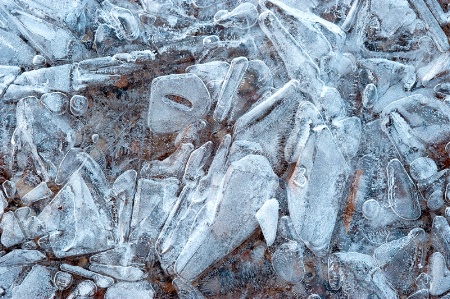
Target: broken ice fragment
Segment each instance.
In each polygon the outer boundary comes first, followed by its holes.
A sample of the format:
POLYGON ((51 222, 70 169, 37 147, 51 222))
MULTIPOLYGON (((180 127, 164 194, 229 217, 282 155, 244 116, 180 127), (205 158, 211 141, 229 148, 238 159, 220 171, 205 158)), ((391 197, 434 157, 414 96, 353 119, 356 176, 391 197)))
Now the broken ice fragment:
POLYGON ((348 118, 337 119, 333 120, 331 129, 335 137, 335 141, 339 147, 340 150, 343 155, 348 158, 355 156, 359 148, 361 137, 361 133, 362 127, 361 120, 357 117, 346 117, 348 118))
POLYGON ((384 108, 381 116, 385 123, 388 134, 402 156, 406 159, 408 164, 418 157, 426 157, 426 147, 433 145, 444 144, 448 142, 446 138, 450 132, 450 107, 440 100, 422 95, 416 94, 393 102, 384 108))
POLYGON ((237 95, 233 97, 232 106, 230 110, 230 121, 232 122, 238 119, 250 109, 258 102, 272 93, 273 83, 273 77, 272 72, 265 62, 257 59, 249 60, 248 66, 238 90, 237 95))
MULTIPOLYGON (((105 294, 105 299, 132 299, 143 298, 150 299, 154 298, 154 289, 148 281, 143 280, 138 282, 119 282, 108 288, 105 294)), ((197 299, 196 297, 191 299, 197 299)))
POLYGON ((14 182, 7 180, 2 183, 2 187, 5 194, 8 199, 12 199, 15 196, 16 192, 16 186, 14 182))
POLYGON ((34 264, 43 261, 47 259, 45 255, 43 255, 40 251, 36 250, 29 250, 15 249, 0 258, 0 267, 19 266, 34 264))
POLYGON ((389 162, 387 169, 388 191, 388 197, 389 205, 396 214, 403 219, 410 220, 415 220, 419 218, 421 214, 421 211, 419 199, 419 195, 413 182, 407 173, 402 164, 398 159, 394 159, 389 162))
MULTIPOLYGON (((33 58, 36 52, 32 47, 19 36, 10 31, 9 29, 5 30, 0 26, 0 51, 2 54, 0 57, 0 64, 7 65, 29 65, 33 58)), ((0 95, 2 95, 2 87, 0 83, 0 95)))
POLYGON ((431 273, 431 277, 432 277, 429 290, 431 295, 434 296, 442 295, 450 289, 450 271, 448 270, 444 256, 439 252, 435 252, 431 257, 430 265, 431 273))
POLYGON ((411 162, 410 167, 410 173, 413 179, 418 180, 424 180, 429 178, 436 173, 437 173, 438 169, 436 163, 431 159, 427 157, 420 157, 411 162))
POLYGON ((25 240, 25 236, 22 230, 16 217, 11 210, 3 215, 0 226, 2 230, 1 238, 1 242, 4 246, 9 247, 20 243, 25 240))
POLYGON ((155 235, 157 234, 167 218, 176 200, 176 194, 179 182, 176 178, 169 178, 167 179, 159 180, 139 179, 137 185, 137 189, 134 201, 133 211, 131 225, 133 229, 140 225, 148 231, 155 235))
POLYGON ((156 78, 152 81, 148 115, 148 125, 154 132, 159 134, 166 133, 171 133, 179 131, 208 113, 211 102, 209 91, 199 77, 191 73, 185 74, 175 74, 156 78))
POLYGON ((36 55, 34 56, 32 61, 33 65, 38 66, 42 66, 46 64, 46 60, 44 56, 40 55, 36 55))
POLYGON ((414 293, 407 297, 407 299, 428 299, 430 296, 429 290, 427 289, 422 289, 414 293))
POLYGON ((304 91, 313 96, 319 95, 323 85, 323 82, 318 78, 319 72, 317 65, 313 62, 300 43, 296 41, 273 13, 269 11, 265 11, 259 17, 259 23, 261 28, 274 45, 278 53, 283 61, 290 78, 298 80, 302 91, 304 91))
POLYGON ((194 182, 196 181, 205 175, 204 167, 210 157, 212 153, 213 145, 211 141, 209 141, 197 149, 193 151, 189 157, 188 161, 186 162, 185 171, 183 176, 183 180, 185 183, 190 182, 194 182))
POLYGON ((3 192, 0 192, 0 218, 1 218, 4 212, 5 208, 7 208, 8 204, 8 202, 3 194, 3 192))
POLYGON ((29 205, 40 200, 45 199, 50 197, 54 194, 53 193, 48 187, 46 182, 42 182, 34 188, 23 196, 21 199, 22 201, 25 205, 29 205))
POLYGON ((371 256, 355 252, 339 252, 331 254, 328 260, 328 278, 330 285, 333 290, 337 290, 342 287, 343 291, 350 299, 369 298, 374 295, 379 298, 389 299, 390 298, 394 299, 398 297, 397 293, 377 266, 375 261, 371 256))
POLYGON ((20 285, 14 287, 12 291, 12 298, 27 298, 44 299, 53 298, 56 292, 55 286, 53 285, 51 273, 49 268, 39 265, 34 265, 31 270, 27 275, 20 285))
POLYGON ((195 64, 190 66, 186 68, 186 73, 192 73, 196 75, 207 85, 212 81, 217 81, 221 82, 224 78, 228 71, 230 66, 230 64, 224 61, 212 61, 207 63, 199 64, 195 64))
POLYGON ((429 63, 418 69, 417 75, 421 82, 422 86, 427 86, 430 81, 439 76, 448 72, 450 65, 450 53, 444 53, 441 55, 439 55, 429 63))
POLYGON ((298 94, 298 80, 292 80, 287 83, 271 96, 260 103, 246 113, 238 119, 234 127, 235 140, 244 140, 248 142, 255 142, 261 145, 265 155, 273 165, 275 171, 279 171, 284 161, 290 159, 289 157, 283 157, 283 144, 286 133, 292 130, 292 125, 298 106, 298 101, 304 97, 298 94))
POLYGON ((103 288, 107 288, 114 284, 114 280, 112 278, 90 271, 78 266, 75 266, 67 264, 61 264, 60 268, 64 271, 80 276, 94 280, 94 281, 98 287, 103 288))
POLYGON ((74 131, 70 126, 68 120, 64 116, 53 113, 41 105, 39 100, 34 97, 28 97, 19 101, 16 112, 17 126, 12 139, 12 144, 20 150, 30 154, 33 159, 38 172, 47 180, 51 177, 56 176, 57 167, 68 150, 74 146, 76 140, 74 131))
POLYGON ((299 150, 294 151, 297 155, 292 174, 287 179, 287 188, 289 213, 295 228, 300 237, 311 250, 317 255, 324 255, 328 250, 328 246, 331 239, 338 213, 344 185, 349 171, 347 163, 338 148, 330 131, 325 125, 314 123, 315 119, 320 119, 317 109, 309 102, 301 102, 296 118, 300 120, 304 119, 306 123, 301 129, 299 136, 306 136, 299 140, 299 150))
POLYGON ((431 232, 431 241, 434 248, 443 254, 448 262, 450 262, 450 227, 447 220, 441 216, 436 216, 433 220, 431 232))
MULTIPOLYGON (((227 156, 229 152, 231 141, 231 135, 225 135, 208 170, 208 174, 200 179, 198 183, 194 182, 188 183, 182 190, 171 210, 157 240, 156 245, 157 250, 162 267, 170 273, 173 272, 173 266, 178 256, 188 240, 191 227, 196 227, 198 223, 207 223, 215 213, 210 211, 216 208, 218 191, 227 167, 227 156), (196 215, 201 211, 202 215, 196 215), (197 220, 197 224, 193 222, 197 220)), ((153 217, 148 217, 151 222, 155 221, 153 217)), ((158 217, 161 219, 166 217, 158 217)))
POLYGON ((416 228, 411 230, 407 236, 384 244, 375 249, 374 256, 379 266, 383 271, 390 282, 398 289, 406 290, 410 288, 414 282, 415 277, 419 274, 420 269, 424 267, 428 243, 425 242, 427 235, 423 229, 419 228, 416 228))
POLYGON ((83 161, 82 152, 79 148, 73 148, 68 151, 59 165, 57 174, 55 179, 55 183, 59 185, 64 185, 68 180, 72 174, 76 171, 83 165, 83 161))
POLYGON ((120 265, 125 266, 131 264, 134 266, 145 266, 145 265, 135 260, 135 252, 136 248, 134 244, 128 244, 122 244, 112 249, 95 254, 90 257, 89 260, 91 264, 114 265, 120 265))
POLYGON ((176 177, 180 177, 194 147, 192 143, 182 143, 176 149, 170 156, 163 160, 153 160, 149 162, 144 162, 143 167, 142 165, 140 176, 147 178, 161 178, 176 177))
POLYGON ((50 243, 54 252, 57 257, 62 257, 97 252, 111 247, 111 237, 110 233, 107 229, 109 224, 98 208, 95 201, 97 198, 93 196, 80 172, 78 171, 72 175, 67 183, 44 209, 38 217, 46 225, 46 229, 50 235, 50 243))
POLYGON ((195 279, 212 264, 233 250, 252 234, 258 225, 254 215, 267 199, 272 198, 278 183, 278 178, 273 172, 268 160, 261 156, 249 155, 240 160, 232 163, 224 177, 217 194, 217 200, 212 208, 215 209, 205 215, 203 220, 192 230, 188 241, 176 261, 175 270, 180 276, 188 281, 195 279), (213 219, 204 218, 213 216, 213 219))
POLYGON ((407 124, 405 120, 401 115, 396 112, 391 112, 384 120, 384 124, 382 124, 382 128, 386 131, 390 139, 404 159, 409 163, 420 157, 425 155, 425 147, 422 141, 416 137, 412 133, 412 128, 407 124))
POLYGON ((328 54, 332 51, 332 46, 339 49, 342 45, 343 40, 343 36, 338 36, 342 34, 345 36, 341 30, 332 23, 325 20, 312 13, 297 9, 277 0, 266 0, 260 1, 262 7, 266 6, 270 10, 278 17, 280 21, 297 42, 302 45, 308 55, 316 61, 320 60, 321 57, 328 54), (328 37, 332 41, 331 45, 328 39, 328 37))
POLYGON ((352 28, 355 21, 357 15, 363 2, 362 0, 354 0, 351 5, 350 9, 347 14, 345 19, 341 27, 343 31, 348 32, 352 28))
POLYGON ((303 278, 305 272, 303 260, 303 250, 300 244, 295 241, 290 241, 285 243, 278 247, 272 257, 272 264, 276 274, 286 281, 293 284, 300 282, 303 278))
POLYGON ((63 60, 68 59, 71 54, 79 59, 84 56, 86 52, 82 50, 84 48, 78 40, 67 31, 41 18, 36 17, 21 10, 21 8, 5 5, 2 10, 10 23, 31 43, 33 47, 47 58, 52 63, 57 60, 63 60))
POLYGON ((37 237, 40 237, 45 234, 45 226, 34 214, 32 210, 28 207, 21 207, 16 209, 14 213, 18 220, 20 226, 27 239, 33 239, 37 237))
POLYGON ((196 288, 191 284, 185 281, 181 278, 179 277, 175 277, 177 278, 173 279, 172 283, 177 292, 178 298, 183 299, 205 299, 205 298, 197 288, 196 288))
POLYGON ((16 286, 20 279, 24 278, 20 275, 23 273, 23 267, 19 266, 20 267, 6 267, 0 268, 0 290, 1 296, 5 297, 6 298, 12 298, 12 290, 14 286, 16 286))
POLYGON ((58 289, 59 290, 63 290, 67 289, 72 285, 73 279, 72 275, 71 274, 66 272, 59 271, 55 273, 54 280, 53 280, 55 285, 58 289))
POLYGON ((140 32, 138 22, 135 17, 130 10, 113 4, 109 1, 103 1, 102 6, 107 12, 100 15, 107 20, 108 25, 114 28, 116 34, 119 39, 126 39, 130 41, 136 40, 139 36, 140 32))
POLYGON ((267 246, 271 246, 275 240, 277 230, 278 218, 278 214, 279 204, 276 199, 270 199, 264 203, 262 207, 256 212, 255 216, 262 230, 267 246))
POLYGON ((225 10, 219 10, 214 16, 214 22, 219 25, 226 27, 236 27, 240 29, 245 29, 249 28, 255 24, 257 20, 258 16, 258 12, 255 6, 252 3, 246 2, 241 4, 229 12, 225 10))
POLYGON ((284 239, 289 240, 299 240, 298 234, 296 232, 293 225, 291 218, 288 216, 283 216, 279 219, 279 223, 278 226, 280 234, 284 239))
POLYGON ((97 287, 95 283, 89 280, 85 280, 78 283, 78 284, 68 296, 67 299, 76 299, 83 298, 89 299, 93 298, 93 297, 97 291, 97 287))
POLYGON ((69 101, 67 96, 63 93, 59 92, 53 92, 51 93, 46 93, 42 95, 40 99, 46 108, 53 112, 57 114, 64 114, 67 110, 69 101))
MULTIPOLYGON (((15 79, 20 72, 21 71, 19 67, 11 66, 0 66, 0 98, 2 97, 8 87, 15 79)), ((0 44, 0 52, 2 47, 1 42, 0 44)), ((0 38, 1 36, 1 30, 0 32, 0 38)))

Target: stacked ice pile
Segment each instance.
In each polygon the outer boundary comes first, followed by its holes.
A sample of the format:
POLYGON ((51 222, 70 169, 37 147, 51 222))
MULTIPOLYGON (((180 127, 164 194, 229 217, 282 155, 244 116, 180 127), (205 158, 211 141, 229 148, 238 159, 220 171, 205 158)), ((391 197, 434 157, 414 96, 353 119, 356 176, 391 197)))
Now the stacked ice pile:
POLYGON ((448 1, 428 0, 247 0, 31 0, 0 0, 0 243, 0 298, 188 298, 450 298, 450 58, 448 1))

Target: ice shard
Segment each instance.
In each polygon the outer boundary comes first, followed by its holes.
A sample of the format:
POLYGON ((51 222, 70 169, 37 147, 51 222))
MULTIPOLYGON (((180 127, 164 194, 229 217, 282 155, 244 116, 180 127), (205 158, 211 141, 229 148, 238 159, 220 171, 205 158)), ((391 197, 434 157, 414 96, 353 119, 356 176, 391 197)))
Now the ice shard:
POLYGON ((326 254, 332 236, 340 205, 346 180, 348 176, 348 165, 338 148, 330 131, 320 120, 317 109, 310 102, 302 102, 295 118, 299 123, 299 129, 297 135, 297 146, 292 155, 294 164, 292 172, 287 181, 288 201, 290 216, 297 232, 308 248, 318 255, 326 254))

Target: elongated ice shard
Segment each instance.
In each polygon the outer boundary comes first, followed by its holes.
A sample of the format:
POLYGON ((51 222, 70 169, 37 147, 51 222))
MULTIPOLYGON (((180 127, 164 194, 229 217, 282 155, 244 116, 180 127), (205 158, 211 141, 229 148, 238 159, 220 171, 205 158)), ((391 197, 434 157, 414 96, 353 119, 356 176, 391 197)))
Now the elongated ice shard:
POLYGON ((113 285, 115 280, 110 277, 104 276, 100 274, 91 271, 78 266, 75 266, 67 264, 61 264, 60 268, 64 271, 75 274, 76 275, 94 280, 94 281, 98 287, 103 288, 107 288, 113 285))
POLYGON ((116 206, 118 217, 118 221, 116 231, 116 240, 118 243, 122 243, 128 240, 131 228, 131 219, 133 207, 133 200, 135 192, 136 181, 137 173, 135 170, 128 170, 120 175, 113 184, 111 192, 113 197, 116 199, 116 206))
POLYGON ((106 275, 122 281, 139 281, 145 277, 145 272, 138 268, 132 266, 110 265, 106 265, 94 263, 91 263, 89 269, 94 272, 106 275))
POLYGON ((318 78, 319 74, 319 70, 317 66, 305 51, 303 46, 298 42, 292 36, 273 13, 269 11, 266 11, 261 14, 259 18, 259 23, 261 28, 274 45, 278 53, 283 61, 290 78, 298 80, 300 85, 301 89, 313 96, 319 95, 322 88, 323 82, 318 78))
POLYGON ((419 15, 426 24, 437 47, 441 52, 445 52, 449 50, 450 46, 446 35, 440 26, 438 22, 429 9, 423 0, 409 0, 408 2, 416 9, 419 15))
MULTIPOLYGON (((332 47, 330 43, 320 30, 320 25, 313 21, 311 17, 307 18, 312 14, 301 11, 288 6, 280 1, 274 0, 267 1, 261 1, 266 3, 265 5, 269 8, 285 27, 296 41, 301 44, 307 54, 315 61, 319 61, 321 57, 328 54, 332 51, 332 47)), ((317 19, 319 19, 316 15, 317 19)))
POLYGON ((431 240, 433 247, 441 253, 445 258, 447 262, 450 262, 450 227, 446 219, 442 216, 436 216, 433 220, 431 234, 431 240))
MULTIPOLYGON (((294 19, 295 23, 291 21, 294 26, 300 26, 296 28, 301 28, 297 34, 300 40, 304 41, 306 46, 311 53, 307 53, 319 58, 321 53, 322 54, 330 51, 330 47, 339 50, 343 46, 346 36, 346 35, 342 29, 334 23, 324 19, 309 11, 303 9, 299 9, 299 5, 291 5, 285 2, 277 0, 260 0, 260 5, 271 9, 281 17, 284 16, 287 22, 285 23, 289 24, 289 19, 294 19), (315 36, 311 36, 306 33, 306 29, 312 31, 315 36), (309 36, 312 40, 308 38, 309 36)), ((291 27, 292 31, 296 30, 291 27)))
POLYGON ((107 292, 105 294, 105 299, 126 299, 145 298, 150 299, 154 298, 155 292, 151 284, 145 280, 135 282, 118 282, 112 286, 108 288, 107 292))
POLYGON ((260 144, 266 156, 272 164, 275 170, 279 168, 281 164, 286 158, 281 155, 283 148, 283 140, 287 132, 292 129, 292 125, 298 105, 299 98, 303 100, 303 96, 297 94, 298 80, 291 80, 271 96, 263 101, 238 119, 234 128, 236 140, 243 140, 255 142, 260 144))
POLYGON ((140 175, 147 178, 158 177, 158 178, 175 177, 179 177, 183 173, 186 163, 190 156, 190 155, 194 148, 193 144, 189 143, 182 143, 176 149, 170 156, 163 160, 153 160, 149 162, 144 162, 143 166, 142 166, 140 175))
POLYGON ((279 203, 276 199, 270 199, 264 203, 262 207, 256 212, 255 216, 262 230, 265 239, 268 246, 271 246, 275 240, 277 228, 279 203))
POLYGON ((232 100, 235 95, 240 84, 244 76, 244 74, 248 66, 248 62, 247 58, 243 57, 239 57, 232 60, 230 67, 223 81, 221 90, 219 94, 217 105, 214 112, 214 118, 220 122, 224 120, 227 116, 231 108, 232 100))
POLYGON ((296 116, 296 120, 308 122, 299 130, 303 131, 298 135, 299 149, 294 151, 297 155, 293 157, 295 162, 292 173, 287 180, 288 202, 290 216, 297 232, 306 245, 317 255, 323 255, 327 252, 334 228, 349 170, 347 163, 339 150, 329 129, 323 124, 318 123, 314 120, 319 118, 317 109, 309 102, 302 102, 296 116))

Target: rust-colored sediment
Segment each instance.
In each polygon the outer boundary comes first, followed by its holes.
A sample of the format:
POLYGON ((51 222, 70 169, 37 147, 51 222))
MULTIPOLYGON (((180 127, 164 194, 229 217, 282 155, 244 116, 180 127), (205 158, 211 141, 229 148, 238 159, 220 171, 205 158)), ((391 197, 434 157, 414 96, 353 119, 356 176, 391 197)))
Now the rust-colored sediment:
POLYGON ((344 216, 344 225, 346 232, 347 233, 348 233, 351 225, 354 213, 356 209, 357 199, 358 192, 360 188, 361 180, 364 170, 362 169, 357 169, 354 176, 350 192, 347 201, 347 203, 344 216))

